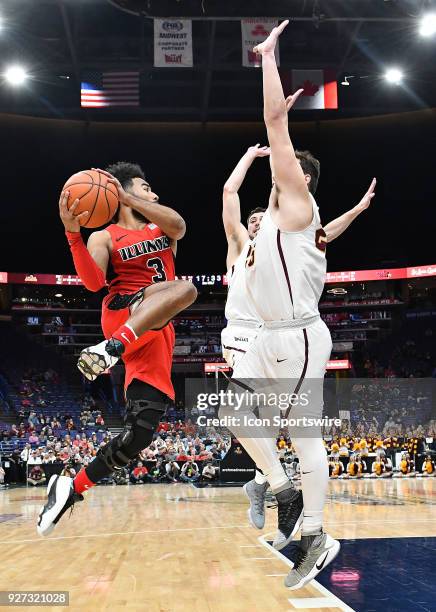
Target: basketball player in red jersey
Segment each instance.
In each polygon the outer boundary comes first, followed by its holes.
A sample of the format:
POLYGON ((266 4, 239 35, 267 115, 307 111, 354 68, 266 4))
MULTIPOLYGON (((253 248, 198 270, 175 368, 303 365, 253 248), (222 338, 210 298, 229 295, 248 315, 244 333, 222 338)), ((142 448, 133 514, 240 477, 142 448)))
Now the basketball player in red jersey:
POLYGON ((39 514, 37 530, 40 535, 48 535, 68 508, 83 498, 82 493, 116 470, 124 467, 151 443, 154 431, 165 410, 169 398, 174 400, 174 390, 170 378, 174 340, 174 329, 169 320, 196 300, 196 289, 190 282, 175 280, 174 259, 178 240, 185 235, 185 222, 177 212, 158 203, 158 197, 152 190, 139 166, 122 161, 108 168, 105 173, 118 190, 120 206, 113 223, 104 229, 91 234, 86 248, 81 237, 79 219, 86 218, 87 212, 74 216, 78 200, 67 210, 68 192, 62 193, 59 206, 77 273, 90 291, 97 291, 105 287, 109 263, 113 270, 113 276, 102 304, 102 327, 106 340, 81 352, 78 364, 79 370, 91 381, 122 358, 126 367, 125 390, 127 403, 124 431, 99 450, 95 459, 73 479, 56 475, 51 478, 48 487, 48 501, 39 514))

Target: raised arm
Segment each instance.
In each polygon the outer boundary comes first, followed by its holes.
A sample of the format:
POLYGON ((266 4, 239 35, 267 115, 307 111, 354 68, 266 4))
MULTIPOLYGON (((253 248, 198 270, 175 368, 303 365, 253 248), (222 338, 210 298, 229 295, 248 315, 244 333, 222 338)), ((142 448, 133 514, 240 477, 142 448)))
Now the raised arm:
POLYGON ((269 155, 269 148, 257 145, 250 147, 238 163, 224 185, 223 192, 223 210, 222 214, 224 227, 228 244, 228 249, 226 262, 227 266, 227 270, 232 267, 242 250, 245 243, 249 238, 247 229, 241 222, 241 218, 240 201, 238 192, 245 178, 247 172, 256 157, 264 157, 269 155))
POLYGON ((66 236, 69 244, 77 274, 89 291, 98 291, 104 287, 106 283, 106 275, 109 258, 109 245, 110 237, 109 233, 104 230, 93 233, 90 237, 88 243, 88 249, 84 243, 80 231, 81 226, 79 220, 86 218, 89 213, 86 211, 78 215, 74 213, 80 200, 75 200, 69 210, 67 207, 69 192, 61 192, 59 203, 59 211, 60 217, 64 225, 66 236))
POLYGON ((327 224, 324 228, 327 238, 327 242, 331 242, 343 233, 349 226, 362 212, 368 208, 375 194, 376 181, 375 177, 372 181, 368 190, 358 204, 342 215, 327 224))
MULTIPOLYGON (((289 22, 286 20, 273 30, 265 41, 253 49, 262 56, 263 87, 264 103, 264 119, 267 130, 271 153, 273 177, 277 192, 277 201, 270 202, 271 208, 278 207, 278 221, 281 228, 291 231, 298 231, 303 229, 311 222, 313 214, 312 206, 306 181, 303 171, 297 158, 289 135, 287 111, 287 106, 276 62, 274 51, 278 38, 289 22)), ((294 95, 298 97, 301 93, 302 89, 294 95)))
POLYGON ((109 182, 113 183, 117 188, 120 202, 132 208, 138 212, 151 222, 155 224, 171 239, 176 241, 181 239, 185 235, 186 229, 186 225, 184 219, 173 209, 153 201, 146 200, 146 197, 141 198, 124 190, 119 180, 105 170, 93 168, 107 177, 109 182))

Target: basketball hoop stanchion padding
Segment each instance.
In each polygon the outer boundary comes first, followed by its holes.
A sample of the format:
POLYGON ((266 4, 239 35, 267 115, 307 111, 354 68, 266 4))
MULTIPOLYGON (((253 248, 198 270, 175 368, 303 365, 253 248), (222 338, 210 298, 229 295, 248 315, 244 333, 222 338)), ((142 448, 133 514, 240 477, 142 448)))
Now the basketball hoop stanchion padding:
POLYGON ((255 464, 243 447, 236 439, 232 439, 231 447, 225 456, 221 461, 220 466, 220 482, 225 483, 245 483, 253 479, 255 475, 255 464))

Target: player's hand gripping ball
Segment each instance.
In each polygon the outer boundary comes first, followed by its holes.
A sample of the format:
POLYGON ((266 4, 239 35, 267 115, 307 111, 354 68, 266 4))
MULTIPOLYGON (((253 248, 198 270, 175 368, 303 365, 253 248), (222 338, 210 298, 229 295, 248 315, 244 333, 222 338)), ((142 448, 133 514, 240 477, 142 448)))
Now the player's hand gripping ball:
POLYGON ((119 196, 117 188, 114 183, 109 181, 105 173, 94 170, 85 170, 75 174, 68 179, 63 188, 61 198, 65 203, 68 214, 62 214, 62 208, 60 214, 66 228, 65 220, 69 224, 77 226, 77 220, 80 227, 95 228, 100 227, 106 224, 114 217, 119 205, 119 196))

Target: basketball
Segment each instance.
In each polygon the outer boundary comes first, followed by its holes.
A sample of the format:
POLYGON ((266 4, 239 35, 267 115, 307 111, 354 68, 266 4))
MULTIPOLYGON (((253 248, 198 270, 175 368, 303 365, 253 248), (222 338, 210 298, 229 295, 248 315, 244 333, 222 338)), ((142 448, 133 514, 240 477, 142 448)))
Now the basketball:
POLYGON ((95 170, 81 171, 71 176, 64 185, 63 191, 68 190, 69 195, 67 204, 68 210, 75 200, 79 199, 80 201, 75 211, 75 215, 88 211, 89 215, 80 220, 81 226, 89 228, 95 228, 103 226, 111 220, 116 212, 118 207, 118 192, 114 184, 108 182, 108 178, 103 174, 95 170))

